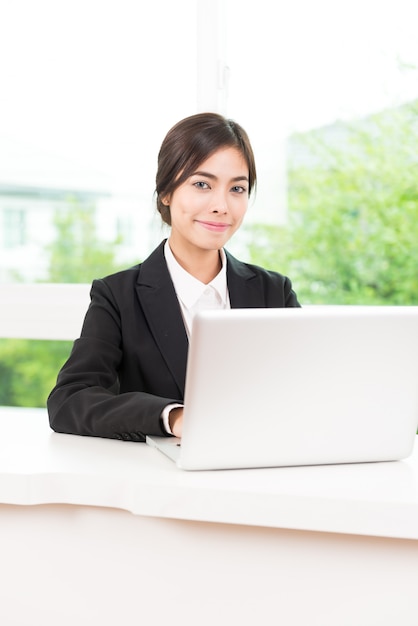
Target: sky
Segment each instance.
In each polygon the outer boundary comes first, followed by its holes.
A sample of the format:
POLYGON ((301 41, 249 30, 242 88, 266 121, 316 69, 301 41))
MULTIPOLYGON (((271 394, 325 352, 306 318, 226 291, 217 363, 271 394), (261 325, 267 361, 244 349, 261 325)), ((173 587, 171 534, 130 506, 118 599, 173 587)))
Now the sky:
POLYGON ((195 52, 199 37, 211 27, 214 7, 223 15, 227 44, 222 50, 222 62, 229 67, 227 114, 239 120, 262 151, 290 132, 331 123, 337 119, 360 116, 418 97, 418 70, 401 70, 398 62, 418 66, 418 1, 411 0, 226 0, 217 4, 217 0, 155 0, 149 4, 138 0, 0 0, 0 151, 2 138, 37 147, 45 152, 71 159, 83 167, 105 173, 116 187, 137 187, 154 175, 158 148, 166 131, 179 119, 196 111, 196 84, 206 78, 196 70, 195 52), (200 5, 198 28, 196 32, 196 8, 200 5))
MULTIPOLYGON (((234 14, 251 15, 251 36, 247 45, 231 47, 229 53, 237 81, 244 82, 246 76, 250 75, 252 84, 256 83, 259 91, 266 91, 281 107, 288 130, 302 130, 329 123, 338 118, 361 116, 418 96, 418 0, 287 0, 255 3, 259 10, 251 11, 252 2, 248 0, 229 0, 229 24, 234 14), (401 71, 399 61, 417 66, 415 71, 401 71), (271 20, 262 8, 273 4, 275 9, 271 20), (269 65, 260 63, 259 51, 270 57, 269 65)), ((254 103, 248 102, 248 116, 254 103)))

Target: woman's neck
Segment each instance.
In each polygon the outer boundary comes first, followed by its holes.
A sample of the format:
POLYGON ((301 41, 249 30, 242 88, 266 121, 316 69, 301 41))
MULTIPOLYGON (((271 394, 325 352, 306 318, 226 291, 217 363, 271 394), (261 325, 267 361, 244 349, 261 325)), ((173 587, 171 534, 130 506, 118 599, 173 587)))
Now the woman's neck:
POLYGON ((177 250, 175 245, 169 240, 170 248, 176 260, 186 271, 204 284, 210 283, 218 274, 222 267, 222 263, 219 250, 208 250, 196 249, 187 251, 185 250, 177 250))

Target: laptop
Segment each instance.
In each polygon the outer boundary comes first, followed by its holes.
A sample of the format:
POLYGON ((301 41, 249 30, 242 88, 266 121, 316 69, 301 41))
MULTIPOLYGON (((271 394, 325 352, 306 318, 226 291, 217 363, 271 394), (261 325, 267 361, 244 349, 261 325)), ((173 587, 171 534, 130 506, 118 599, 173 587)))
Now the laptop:
POLYGON ((201 312, 195 317, 187 365, 182 438, 147 437, 147 442, 174 460, 179 468, 186 470, 204 470, 250 468, 387 461, 404 459, 412 453, 418 426, 418 307, 386 306, 312 306, 303 308, 210 310, 201 312))

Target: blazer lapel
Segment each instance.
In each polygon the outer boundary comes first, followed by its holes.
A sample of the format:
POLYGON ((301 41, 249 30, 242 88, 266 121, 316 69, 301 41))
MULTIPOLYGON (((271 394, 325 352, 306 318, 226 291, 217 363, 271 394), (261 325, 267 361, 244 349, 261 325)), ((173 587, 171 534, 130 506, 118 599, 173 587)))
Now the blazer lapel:
POLYGON ((227 279, 231 308, 250 308, 265 307, 265 299, 263 287, 260 278, 250 267, 234 258, 230 253, 226 252, 227 256, 227 279))
MULTIPOLYGON (((188 341, 179 304, 164 256, 164 240, 160 245, 141 265, 136 287, 138 298, 151 332, 182 394, 184 394, 188 347, 188 341)), ((228 261, 227 268, 227 279, 231 308, 252 308, 265 306, 264 292, 259 277, 249 267, 226 252, 228 261)))
POLYGON ((183 396, 184 393, 188 348, 188 341, 178 301, 163 253, 164 241, 158 248, 142 263, 136 288, 139 300, 150 329, 165 361, 171 372, 183 396))

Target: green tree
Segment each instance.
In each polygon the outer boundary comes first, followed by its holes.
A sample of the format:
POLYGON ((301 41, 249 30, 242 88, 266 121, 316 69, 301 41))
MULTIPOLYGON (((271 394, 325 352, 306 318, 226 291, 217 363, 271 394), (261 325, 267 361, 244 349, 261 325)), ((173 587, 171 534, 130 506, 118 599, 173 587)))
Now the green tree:
POLYGON ((321 129, 293 139, 293 150, 289 160, 288 181, 289 223, 285 229, 259 227, 251 236, 250 252, 252 260, 282 269, 292 277, 302 303, 349 304, 418 304, 418 164, 416 153, 418 138, 418 102, 368 118, 355 124, 335 126, 326 133, 321 129))
POLYGON ((70 352, 71 342, 34 340, 10 340, 2 339, 0 343, 0 405, 13 406, 44 407, 46 399, 55 382, 58 371, 70 352))
POLYGON ((115 260, 115 254, 122 241, 118 237, 109 243, 101 241, 97 238, 96 219, 96 211, 94 205, 85 205, 74 199, 69 201, 68 210, 56 210, 54 218, 54 224, 57 235, 55 239, 48 249, 50 254, 49 271, 46 282, 76 283, 85 282, 90 283, 93 278, 103 276, 118 269, 115 260))
MULTIPOLYGON (((54 218, 56 230, 56 238, 49 248, 50 258, 48 282, 68 283, 81 282, 89 282, 95 277, 105 275, 118 269, 115 259, 115 254, 120 241, 116 240, 110 244, 99 240, 96 233, 94 206, 86 206, 74 200, 69 202, 68 210, 57 211, 54 218)), ((2 339, 0 343, 0 405, 41 407, 45 406, 47 396, 55 383, 57 374, 70 352, 71 342, 62 341, 20 340, 12 340, 2 339)))

